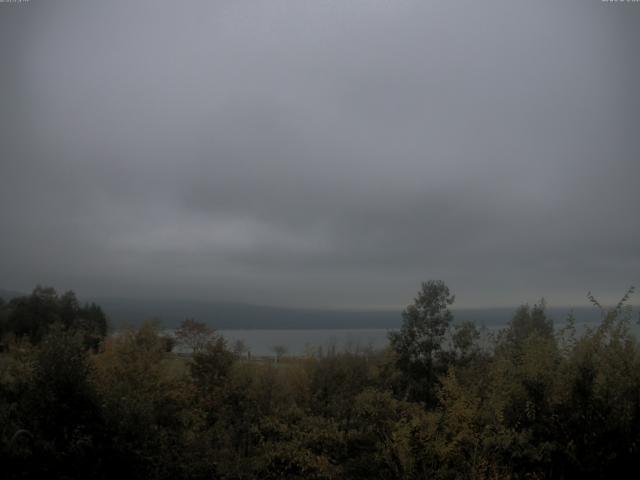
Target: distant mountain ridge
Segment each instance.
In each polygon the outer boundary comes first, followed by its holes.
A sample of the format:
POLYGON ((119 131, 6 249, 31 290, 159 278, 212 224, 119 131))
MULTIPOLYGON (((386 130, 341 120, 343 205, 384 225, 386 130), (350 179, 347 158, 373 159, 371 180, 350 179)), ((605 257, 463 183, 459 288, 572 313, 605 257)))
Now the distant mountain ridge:
POLYGON ((126 325, 136 325, 148 319, 158 319, 166 328, 173 328, 186 318, 193 318, 217 329, 291 329, 392 328, 400 324, 400 312, 378 311, 349 311, 302 309, 256 305, 240 303, 175 300, 149 300, 106 298, 93 298, 89 300, 102 306, 115 327, 126 325))
MULTIPOLYGON (((364 311, 308 309, 265 306, 240 303, 185 300, 152 300, 106 297, 79 298, 81 302, 94 302, 101 306, 109 318, 113 328, 121 328, 125 326, 137 326, 147 320, 158 319, 165 328, 175 328, 184 318, 193 318, 217 329, 227 330, 232 329, 392 329, 399 328, 402 322, 401 311, 377 310, 364 311)), ((512 317, 517 307, 452 309, 456 322, 469 321, 489 327, 506 325, 512 317)), ((547 313, 557 323, 563 323, 572 310, 578 323, 597 322, 600 318, 600 312, 592 307, 547 307, 547 313)), ((6 301, 13 297, 25 295, 25 293, 7 290, 0 290, 0 297, 6 301)))
POLYGON ((0 289, 0 299, 2 299, 5 301, 7 301, 13 298, 25 295, 27 295, 23 292, 22 292, 7 290, 0 289))
MULTIPOLYGON (((184 318, 192 318, 204 322, 217 329, 392 329, 399 328, 402 322, 401 311, 378 310, 362 311, 340 310, 302 309, 225 302, 150 300, 117 299, 110 298, 92 298, 88 301, 93 301, 102 306, 116 328, 125 325, 136 325, 146 320, 155 318, 168 328, 175 328, 184 318)), ((517 307, 503 307, 499 308, 452 309, 456 321, 470 321, 487 327, 505 325, 510 321, 517 307)), ((574 308, 562 307, 548 307, 547 314, 557 322, 562 324, 572 310, 578 323, 599 321, 600 314, 595 308, 587 307, 574 308)))

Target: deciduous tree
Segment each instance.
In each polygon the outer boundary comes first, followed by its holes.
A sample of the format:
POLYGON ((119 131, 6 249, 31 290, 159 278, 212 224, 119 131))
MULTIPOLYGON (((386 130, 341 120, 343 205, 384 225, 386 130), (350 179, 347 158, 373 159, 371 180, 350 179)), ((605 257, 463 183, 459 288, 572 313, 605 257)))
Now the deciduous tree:
POLYGON ((199 353, 212 341, 217 337, 215 331, 204 323, 196 321, 190 318, 186 318, 175 331, 176 340, 179 344, 190 349, 193 354, 199 353))
POLYGON ((446 371, 446 364, 443 353, 443 343, 453 318, 449 306, 453 304, 455 297, 443 281, 429 281, 422 283, 421 288, 413 303, 406 308, 402 314, 403 322, 400 332, 391 332, 389 336, 391 347, 396 355, 396 365, 403 374, 404 383, 403 388, 405 397, 431 404, 436 400, 435 389, 438 376, 446 371))

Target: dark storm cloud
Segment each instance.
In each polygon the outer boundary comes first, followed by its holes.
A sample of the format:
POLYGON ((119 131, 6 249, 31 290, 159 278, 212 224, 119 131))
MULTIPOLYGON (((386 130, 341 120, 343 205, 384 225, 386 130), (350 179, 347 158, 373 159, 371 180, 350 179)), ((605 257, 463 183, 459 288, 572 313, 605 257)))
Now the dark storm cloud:
POLYGON ((640 218, 637 214, 640 171, 638 29, 640 7, 596 2, 488 2, 360 1, 78 2, 33 0, 25 5, 0 4, 1 108, 0 212, 3 226, 0 244, 2 286, 26 289, 39 281, 89 294, 227 299, 286 305, 351 306, 398 305, 409 301, 420 279, 445 278, 465 305, 514 304, 544 295, 557 304, 581 302, 589 289, 611 299, 640 277, 640 218))

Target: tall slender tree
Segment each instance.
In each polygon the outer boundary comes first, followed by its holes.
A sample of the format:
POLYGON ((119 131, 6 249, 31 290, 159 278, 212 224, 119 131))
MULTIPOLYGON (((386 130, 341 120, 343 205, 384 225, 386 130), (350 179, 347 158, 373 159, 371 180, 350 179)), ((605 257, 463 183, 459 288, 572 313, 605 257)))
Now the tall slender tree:
POLYGON ((404 381, 402 387, 404 397, 430 404, 436 401, 435 389, 438 376, 446 371, 446 361, 443 352, 443 343, 454 317, 448 307, 454 303, 455 296, 451 294, 447 285, 442 280, 423 282, 414 303, 408 306, 402 313, 403 323, 399 332, 390 332, 389 337, 392 349, 395 353, 396 365, 403 374, 404 381))

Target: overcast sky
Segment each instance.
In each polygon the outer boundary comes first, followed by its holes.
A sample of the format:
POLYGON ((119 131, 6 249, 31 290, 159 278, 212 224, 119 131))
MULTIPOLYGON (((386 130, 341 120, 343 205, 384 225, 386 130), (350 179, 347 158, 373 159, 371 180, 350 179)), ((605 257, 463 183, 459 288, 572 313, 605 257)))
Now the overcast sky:
POLYGON ((459 306, 514 305, 544 296, 552 305, 585 305, 589 289, 606 302, 616 300, 630 284, 640 284, 640 4, 603 3, 599 0, 555 1, 417 1, 366 0, 91 1, 33 0, 23 4, 0 3, 0 288, 30 290, 37 282, 88 295, 237 301, 285 306, 378 308, 404 305, 412 299, 422 279, 444 279, 456 294, 459 306))

